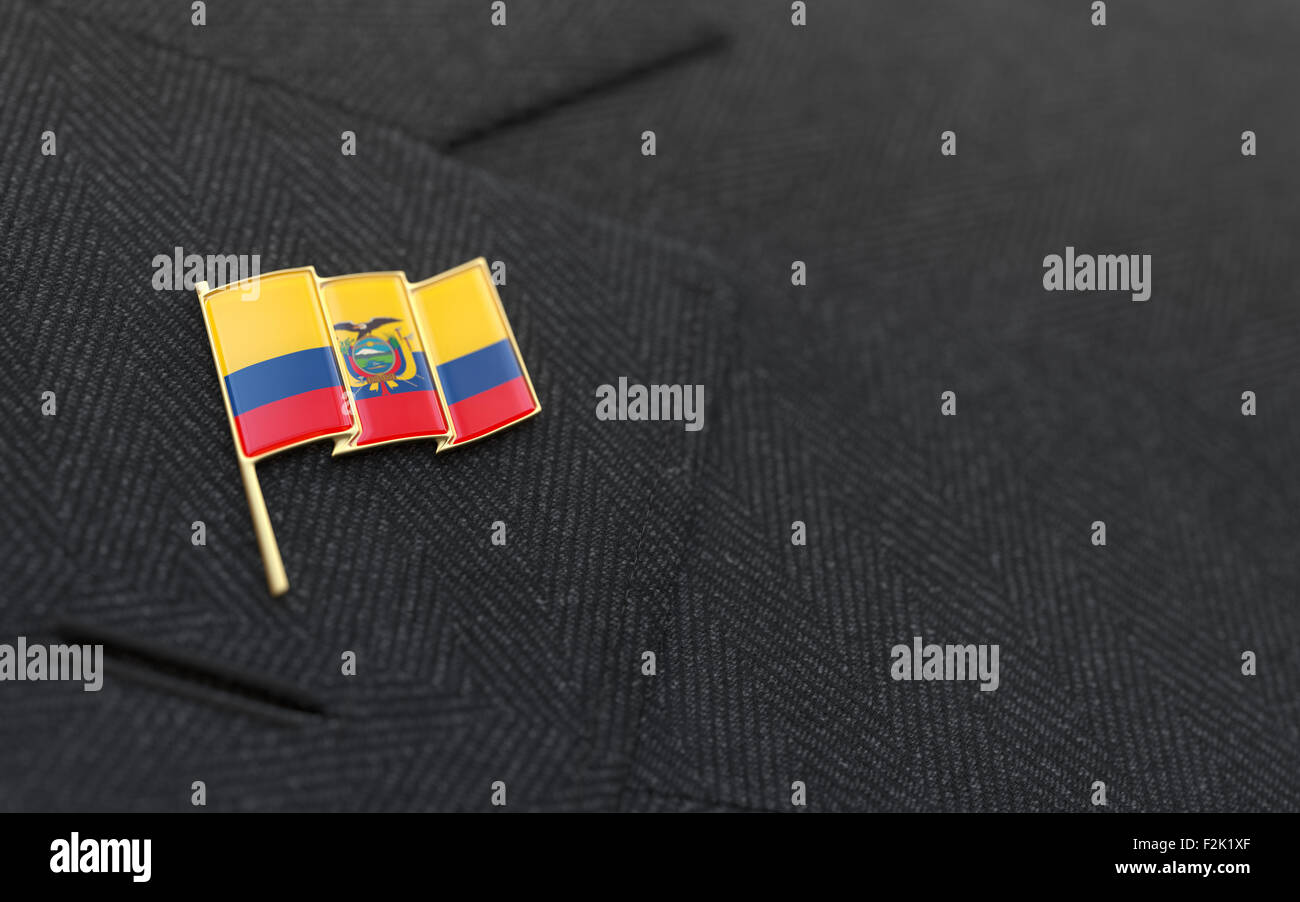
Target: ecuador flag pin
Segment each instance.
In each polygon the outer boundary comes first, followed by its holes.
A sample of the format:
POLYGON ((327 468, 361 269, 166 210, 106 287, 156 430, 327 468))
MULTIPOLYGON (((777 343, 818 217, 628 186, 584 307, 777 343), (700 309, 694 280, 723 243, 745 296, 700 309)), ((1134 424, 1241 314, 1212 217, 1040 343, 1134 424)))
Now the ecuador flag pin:
POLYGON ((419 439, 435 439, 438 452, 480 439, 539 413, 540 405, 485 260, 480 258, 413 285, 402 272, 375 272, 320 278, 312 267, 282 270, 212 289, 203 281, 197 288, 271 595, 283 595, 289 585, 254 466, 260 459, 314 440, 333 438, 335 455, 419 439))

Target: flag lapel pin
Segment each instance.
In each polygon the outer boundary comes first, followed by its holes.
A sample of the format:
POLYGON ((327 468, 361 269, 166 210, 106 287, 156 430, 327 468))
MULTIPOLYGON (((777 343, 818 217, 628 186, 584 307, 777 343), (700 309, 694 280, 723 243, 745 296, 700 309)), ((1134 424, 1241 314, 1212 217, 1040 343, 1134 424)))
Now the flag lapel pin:
POLYGON ((334 455, 415 439, 436 439, 438 452, 480 439, 540 413, 540 404, 485 260, 480 258, 413 285, 399 272, 363 273, 320 279, 312 267, 281 270, 213 289, 201 281, 197 290, 271 595, 284 595, 289 584, 257 477, 256 463, 267 456, 319 439, 334 439, 334 455))

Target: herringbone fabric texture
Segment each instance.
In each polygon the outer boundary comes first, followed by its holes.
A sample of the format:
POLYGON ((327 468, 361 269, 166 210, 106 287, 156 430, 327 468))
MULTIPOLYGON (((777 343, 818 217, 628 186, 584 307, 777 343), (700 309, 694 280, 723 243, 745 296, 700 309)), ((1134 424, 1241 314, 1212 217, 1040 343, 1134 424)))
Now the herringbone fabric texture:
POLYGON ((812 810, 1086 810, 1093 780, 1108 782, 1111 810, 1293 810, 1300 806, 1300 675, 1295 455, 1300 451, 1290 189, 1300 148, 1281 33, 1295 16, 1280 4, 1221 29, 1217 6, 1187 4, 1173 23, 1150 3, 1095 31, 1075 6, 813 4, 806 31, 790 27, 788 4, 716 4, 604 14, 583 3, 510 4, 511 25, 494 35, 483 4, 377 4, 364 11, 211 3, 206 34, 164 4, 15 4, 0 11, 0 296, 13 327, 4 331, 3 539, 11 569, 0 592, 0 636, 55 640, 67 620, 145 639, 310 691, 326 714, 277 714, 146 666, 118 665, 97 695, 66 684, 0 684, 0 809, 188 809, 191 780, 205 780, 212 810, 487 809, 491 781, 507 781, 511 810, 788 810, 791 780, 806 781, 812 810), (333 461, 322 444, 265 463, 261 479, 295 588, 284 601, 268 600, 195 296, 152 290, 150 260, 177 245, 196 253, 260 253, 263 270, 312 263, 324 274, 393 268, 419 278, 481 254, 509 265, 502 294, 545 409, 538 419, 459 453, 406 445, 333 461), (1154 299, 1042 293, 1038 261, 1063 247, 1154 254, 1154 299), (929 641, 1001 643, 1001 687, 891 682, 888 648, 920 633, 929 641), (706 428, 596 421, 593 390, 617 379, 706 385, 706 428), (1262 155, 1241 159, 1238 134, 1258 128, 1262 155), (958 391, 959 416, 939 417, 939 392, 958 391), (939 156, 939 132, 957 130, 959 156, 939 156), (59 156, 38 155, 43 129, 58 130, 59 156), (808 287, 789 285, 793 259, 809 262, 808 287), (1238 414, 1245 389, 1260 394, 1260 416, 1238 414), (358 131, 358 156, 338 154, 342 130, 358 131), (1258 652, 1259 676, 1240 675, 1241 650, 1258 652), (1108 547, 1088 543, 1094 519, 1109 523, 1108 547), (657 157, 637 152, 645 128, 658 131, 657 157), (358 677, 338 674, 343 650, 358 653, 358 677), (659 676, 639 675, 642 651, 657 652, 659 676), (808 546, 790 545, 791 521, 808 523, 808 546), (58 393, 58 416, 40 416, 43 390, 58 393), (207 522, 208 546, 190 545, 192 521, 207 522), (495 520, 507 523, 508 545, 489 544, 495 520))

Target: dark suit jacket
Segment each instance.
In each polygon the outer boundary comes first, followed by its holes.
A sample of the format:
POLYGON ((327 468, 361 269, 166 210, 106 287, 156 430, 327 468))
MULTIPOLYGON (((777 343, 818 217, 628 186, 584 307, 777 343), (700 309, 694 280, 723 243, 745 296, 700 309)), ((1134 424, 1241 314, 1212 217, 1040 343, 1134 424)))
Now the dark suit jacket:
POLYGON ((215 810, 488 809, 492 781, 507 782, 509 809, 790 809, 791 783, 804 781, 810 810, 1089 810, 1096 780, 1114 809, 1295 809, 1300 801, 1297 408, 1295 57, 1283 36, 1299 15, 1284 3, 1225 22, 1217 4, 1128 4, 1095 29, 1084 5, 811 3, 806 27, 791 25, 789 3, 509 3, 506 27, 493 27, 487 2, 207 3, 207 25, 192 26, 188 3, 20 1, 0 10, 0 298, 5 312, 2 641, 105 640, 112 662, 101 693, 62 683, 0 684, 0 809, 189 809, 195 780, 215 810), (322 443, 258 468, 294 588, 281 601, 268 598, 196 298, 152 288, 152 259, 179 246, 192 253, 259 254, 263 271, 313 263, 323 275, 398 268, 418 280, 479 255, 507 264, 502 296, 544 408, 539 418, 438 459, 418 442, 333 460, 322 443), (1043 292, 1041 259, 1065 249, 1153 255, 1153 296, 1043 292), (928 642, 1000 644, 1000 687, 892 681, 889 649, 919 634, 928 642), (594 390, 618 380, 705 385, 705 427, 597 420, 594 390), (940 416, 940 393, 957 393, 958 416, 940 416), (1238 152, 1245 129, 1258 132, 1258 156, 1238 152), (1244 390, 1258 394, 1258 416, 1240 415, 1244 390), (57 416, 41 415, 42 391, 56 392, 57 416), (58 155, 40 154, 43 131, 56 132, 58 155), (957 134, 957 156, 939 154, 945 130, 957 134), (807 286, 791 284, 792 262, 807 264, 807 286), (356 133, 357 155, 340 154, 342 132, 356 133), (1107 546, 1090 542, 1095 520, 1107 522, 1107 546), (356 652, 357 675, 341 674, 343 652, 356 652))

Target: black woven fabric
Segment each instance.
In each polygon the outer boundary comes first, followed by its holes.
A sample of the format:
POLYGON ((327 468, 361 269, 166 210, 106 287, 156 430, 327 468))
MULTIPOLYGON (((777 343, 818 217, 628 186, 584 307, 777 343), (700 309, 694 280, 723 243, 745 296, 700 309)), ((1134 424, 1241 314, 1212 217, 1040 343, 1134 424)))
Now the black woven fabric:
POLYGON ((789 809, 791 781, 805 781, 811 810, 1088 810, 1093 780, 1106 781, 1111 810, 1300 808, 1300 677, 1295 456, 1300 452, 1290 188, 1300 136, 1288 103, 1296 62, 1280 36, 1297 15, 1282 5, 1229 23, 1213 5, 1127 5, 1104 30, 1089 27, 1085 6, 812 4, 806 30, 790 26, 789 3, 682 5, 660 15, 553 2, 511 5, 507 29, 486 28, 487 4, 334 6, 319 14, 211 2, 206 34, 165 4, 7 5, 0 17, 0 299, 15 326, 2 334, 4 445, 0 482, 10 572, 0 593, 0 641, 77 635, 75 623, 141 639, 311 693, 323 715, 254 704, 149 664, 118 662, 98 694, 65 684, 0 684, 0 808, 188 810, 192 780, 205 780, 212 810, 488 809, 492 780, 507 781, 510 809, 789 809), (294 588, 283 601, 268 598, 195 296, 152 289, 150 260, 178 245, 194 253, 260 253, 264 270, 312 263, 324 274, 396 268, 420 278, 481 254, 508 264, 503 297, 545 410, 530 423, 454 454, 410 444, 332 461, 322 443, 258 468, 294 588), (1042 292, 1040 259, 1065 247, 1154 255, 1154 299, 1042 292), (889 647, 919 634, 931 641, 1000 643, 1000 688, 890 681, 889 647), (593 389, 618 379, 706 385, 706 428, 596 421, 593 389), (958 157, 939 156, 939 132, 958 131, 958 157), (1260 133, 1259 157, 1237 152, 1245 128, 1260 133), (939 392, 958 392, 958 417, 939 416, 939 392), (808 286, 789 285, 793 259, 809 262, 808 286), (1259 393, 1260 416, 1239 415, 1245 389, 1259 393), (44 129, 58 131, 58 157, 39 155, 44 129), (639 155, 642 130, 657 130, 658 156, 639 155), (342 130, 358 132, 358 156, 338 153, 342 130), (1108 547, 1089 544, 1094 519, 1108 522, 1108 547), (657 652, 659 676, 640 676, 642 651, 657 652), (790 545, 791 521, 808 523, 808 546, 790 545), (1259 676, 1240 674, 1244 649, 1259 654, 1259 676), (342 651, 357 652, 358 676, 339 674, 342 651), (44 390, 57 392, 58 416, 40 415, 44 390), (191 522, 202 519, 209 544, 190 545, 191 522), (488 541, 496 520, 507 523, 508 545, 488 541))
POLYGON ((52 7, 104 29, 132 35, 247 76, 253 84, 272 82, 351 114, 357 122, 380 122, 441 146, 463 142, 513 123, 528 122, 607 87, 622 84, 720 45, 725 33, 711 25, 702 10, 686 0, 662 0, 651 4, 628 0, 506 3, 503 26, 492 4, 474 0, 391 0, 362 4, 345 0, 226 0, 209 4, 204 27, 193 27, 191 5, 162 0, 113 0, 94 4, 52 0, 52 7))
POLYGON ((1218 3, 1111 5, 1109 25, 1092 28, 1087 4, 810 4, 806 30, 792 29, 783 8, 741 2, 708 4, 733 37, 716 55, 456 151, 461 158, 562 189, 592 208, 653 225, 719 249, 745 302, 726 398, 717 400, 699 487, 701 520, 673 630, 686 653, 674 695, 645 721, 656 752, 643 763, 646 782, 682 795, 770 809, 787 807, 789 777, 807 779, 823 809, 1089 810, 1092 782, 1106 781, 1110 810, 1294 810, 1300 803, 1300 658, 1296 652, 1300 484, 1290 463, 1300 452, 1300 323, 1290 289, 1297 276, 1293 195, 1300 130, 1290 112, 1300 61, 1283 46, 1300 22, 1286 3, 1227 13, 1218 3), (888 680, 889 647, 919 633, 935 641, 1001 642, 1006 677, 996 694, 888 680), (1041 259, 1064 250, 1153 254, 1154 300, 1135 305, 1123 294, 1043 293, 1041 259), (626 151, 626 134, 657 125, 660 152, 650 167, 626 151), (1238 669, 1246 648, 1273 662, 1252 679, 1238 669), (1246 128, 1273 146, 1253 158, 1239 153, 1246 128), (1270 401, 1255 419, 1239 414, 1243 390, 1270 401), (809 523, 808 548, 789 545, 793 519, 809 523), (808 263, 808 287, 789 285, 791 260, 808 263), (959 395, 958 417, 939 416, 939 394, 959 395), (599 165, 621 188, 610 192, 584 175, 599 165), (1108 547, 1089 545, 1092 521, 1107 521, 1108 547), (939 155, 942 131, 957 132, 957 157, 939 155))

